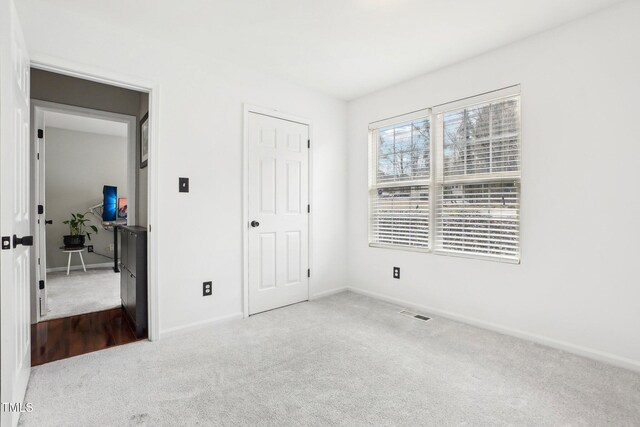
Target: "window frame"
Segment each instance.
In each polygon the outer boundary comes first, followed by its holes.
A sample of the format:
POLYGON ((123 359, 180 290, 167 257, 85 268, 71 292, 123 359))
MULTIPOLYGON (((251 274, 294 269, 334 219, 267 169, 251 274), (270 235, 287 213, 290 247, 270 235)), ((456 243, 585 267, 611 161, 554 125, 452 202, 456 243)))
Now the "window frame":
POLYGON ((370 123, 368 134, 369 171, 368 188, 368 247, 437 254, 462 258, 468 258, 514 264, 520 264, 522 253, 521 224, 522 186, 522 102, 520 84, 465 98, 409 113, 370 123), (490 255, 479 253, 461 253, 438 249, 437 244, 437 236, 442 232, 437 211, 440 205, 440 199, 446 185, 488 184, 514 182, 517 193, 517 254, 515 258, 499 255, 490 255), (518 170, 499 173, 491 172, 484 176, 480 174, 468 177, 458 176, 447 181, 444 175, 444 137, 441 133, 444 127, 442 120, 445 114, 452 111, 470 109, 475 106, 503 100, 510 98, 518 98, 517 120, 518 126, 518 170), (428 247, 420 247, 374 242, 373 223, 373 204, 379 188, 415 187, 425 185, 428 189, 429 216, 428 221, 428 247), (382 128, 415 120, 428 117, 430 127, 429 140, 429 156, 430 166, 428 179, 421 180, 377 183, 377 173, 379 157, 379 138, 376 131, 382 128))
POLYGON ((433 156, 431 150, 433 146, 433 128, 431 108, 420 110, 371 123, 369 124, 368 139, 369 167, 368 192, 368 214, 367 218, 368 230, 368 241, 369 247, 381 248, 417 252, 430 252, 432 243, 431 205, 432 201, 433 163, 433 156), (373 202, 380 188, 401 188, 422 187, 427 186, 429 208, 428 223, 428 242, 426 247, 413 246, 374 242, 373 202), (429 122, 429 178, 416 180, 377 182, 377 174, 379 158, 379 130, 385 128, 414 121, 426 118, 429 122))

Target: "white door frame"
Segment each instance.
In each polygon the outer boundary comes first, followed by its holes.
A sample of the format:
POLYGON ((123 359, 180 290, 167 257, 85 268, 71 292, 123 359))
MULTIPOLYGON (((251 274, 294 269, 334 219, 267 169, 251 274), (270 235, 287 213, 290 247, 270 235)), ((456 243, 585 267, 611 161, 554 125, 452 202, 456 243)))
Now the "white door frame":
POLYGON ((154 341, 160 339, 159 316, 158 256, 157 226, 158 220, 158 187, 159 115, 160 85, 154 81, 97 68, 55 57, 34 53, 31 59, 31 66, 34 68, 83 79, 147 93, 149 94, 149 119, 150 127, 149 131, 148 194, 148 231, 149 235, 147 252, 148 284, 148 339, 154 341))
MULTIPOLYGON (((249 129, 249 113, 255 113, 279 119, 286 120, 302 124, 308 126, 309 139, 313 141, 312 134, 312 125, 311 120, 286 113, 277 110, 243 103, 243 170, 242 174, 243 180, 242 188, 243 195, 242 230, 243 252, 243 314, 244 318, 249 318, 249 216, 248 212, 249 206, 249 191, 248 184, 249 162, 248 149, 249 143, 248 139, 249 129)), ((309 203, 311 207, 308 220, 308 264, 313 274, 312 262, 313 258, 312 253, 313 243, 313 214, 314 210, 313 201, 312 181, 313 173, 313 151, 311 146, 308 151, 308 185, 309 203)), ((312 277, 308 277, 308 283, 309 295, 311 295, 310 288, 311 290, 312 277)))
MULTIPOLYGON (((137 147, 137 120, 136 116, 121 114, 52 102, 39 100, 31 100, 31 144, 33 148, 37 142, 37 130, 42 124, 35 119, 47 112, 55 112, 114 121, 127 124, 128 128, 127 135, 127 184, 129 188, 128 193, 136 196, 134 197, 128 196, 128 225, 136 225, 137 174, 138 166, 136 153, 137 147)), ((31 270, 34 274, 31 285, 32 295, 31 308, 32 306, 31 322, 35 323, 43 319, 32 310, 38 311, 38 281, 41 277, 41 273, 38 269, 36 254, 40 245, 40 233, 36 231, 34 235, 38 236, 32 259, 32 263, 35 268, 31 270)), ((37 198, 40 194, 41 179, 35 180, 38 171, 41 175, 44 171, 44 162, 38 162, 34 152, 31 157, 32 187, 32 203, 34 208, 39 204, 37 198)), ((34 215, 32 225, 35 231, 39 227, 46 227, 45 223, 38 225, 38 216, 34 215)), ((42 201, 45 208, 46 215, 46 204, 42 201)), ((44 250, 46 255, 46 246, 44 250)), ((46 120, 44 126, 46 127, 46 120)))

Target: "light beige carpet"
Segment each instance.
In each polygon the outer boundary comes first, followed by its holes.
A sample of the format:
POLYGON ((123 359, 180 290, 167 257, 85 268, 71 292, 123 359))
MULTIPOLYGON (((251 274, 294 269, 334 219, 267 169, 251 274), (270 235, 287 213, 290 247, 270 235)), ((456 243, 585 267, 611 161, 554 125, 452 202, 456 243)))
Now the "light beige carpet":
POLYGON ((21 414, 22 426, 288 426, 552 426, 640 426, 640 374, 518 339, 437 317, 425 322, 399 314, 400 307, 352 293, 344 293, 221 324, 208 326, 180 335, 164 338, 156 342, 142 341, 39 366, 33 369, 25 401, 33 403, 33 412, 21 414))
POLYGON ((120 274, 115 272, 110 268, 99 268, 101 269, 76 270, 70 272, 68 277, 66 271, 47 273, 47 286, 48 310, 43 320, 47 320, 115 308, 120 306, 120 274))

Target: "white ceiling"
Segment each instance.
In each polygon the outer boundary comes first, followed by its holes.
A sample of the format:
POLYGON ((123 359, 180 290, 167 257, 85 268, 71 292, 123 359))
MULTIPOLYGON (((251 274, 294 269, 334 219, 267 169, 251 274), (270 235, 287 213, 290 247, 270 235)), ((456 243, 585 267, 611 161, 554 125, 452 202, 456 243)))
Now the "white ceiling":
POLYGON ((114 136, 127 138, 128 125, 125 123, 88 117, 63 113, 57 112, 45 112, 45 126, 75 131, 114 136))
MULTIPOLYGON (((56 0, 55 5, 70 11, 79 18, 94 20, 156 39, 191 46, 220 60, 250 67, 286 78, 344 99, 351 99, 499 47, 570 21, 616 3, 621 0, 181 0, 112 0, 108 1, 56 0)), ((31 0, 34 7, 39 1, 31 0)))

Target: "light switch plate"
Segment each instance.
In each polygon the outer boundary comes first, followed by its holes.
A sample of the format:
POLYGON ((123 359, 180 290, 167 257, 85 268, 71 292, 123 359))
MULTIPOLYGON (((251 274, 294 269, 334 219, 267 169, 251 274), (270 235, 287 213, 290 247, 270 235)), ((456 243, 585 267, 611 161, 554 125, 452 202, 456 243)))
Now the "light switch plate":
POLYGON ((179 192, 189 193, 189 178, 180 177, 179 180, 179 192))

